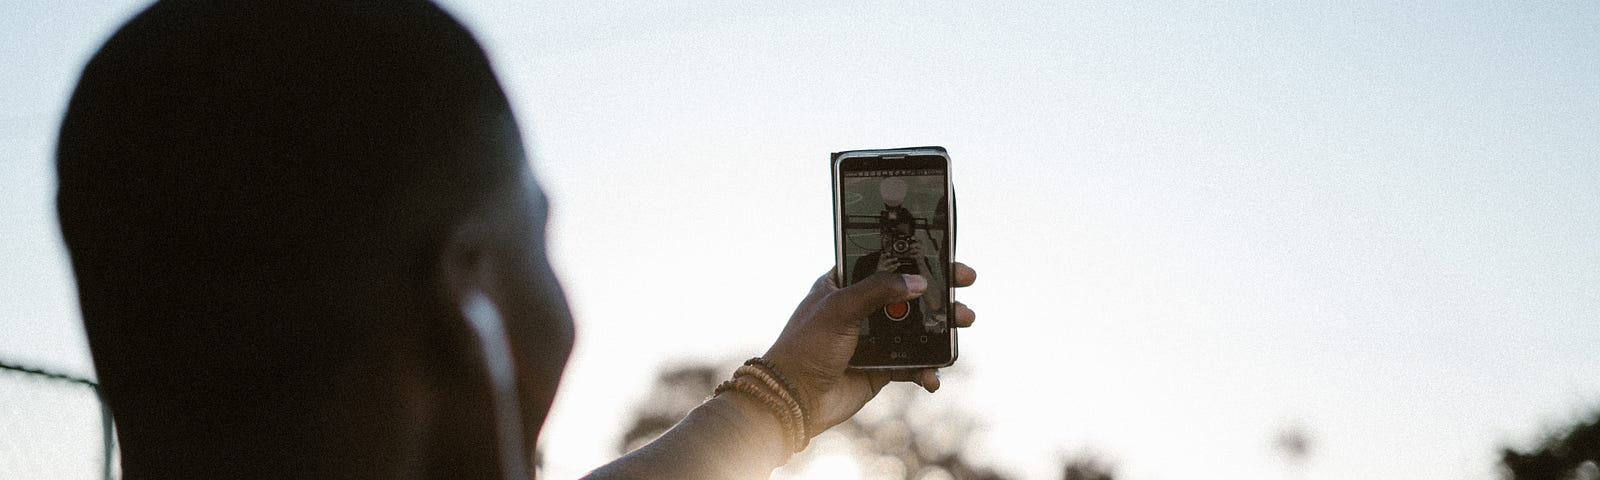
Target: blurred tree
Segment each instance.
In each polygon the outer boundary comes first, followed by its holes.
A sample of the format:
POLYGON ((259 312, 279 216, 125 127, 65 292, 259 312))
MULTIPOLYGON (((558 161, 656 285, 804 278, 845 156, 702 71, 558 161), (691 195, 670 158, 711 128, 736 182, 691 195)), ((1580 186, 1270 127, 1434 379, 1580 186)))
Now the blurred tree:
MULTIPOLYGON (((839 460, 842 456, 852 462, 863 478, 919 480, 934 479, 976 480, 1005 480, 1010 479, 988 467, 975 464, 967 453, 976 425, 970 414, 947 408, 929 407, 930 402, 916 402, 916 386, 894 385, 887 388, 860 414, 815 438, 810 448, 792 458, 788 465, 776 472, 773 478, 783 478, 809 471, 820 460, 839 460)), ((656 438, 704 400, 715 385, 732 372, 705 364, 680 364, 660 370, 646 401, 636 404, 630 422, 618 444, 619 453, 630 451, 656 438)), ((951 371, 943 374, 947 382, 952 378, 951 371)), ((718 363, 724 365, 738 365, 737 361, 718 363)), ((1082 477, 1098 479, 1111 477, 1082 477)))
POLYGON ((1064 460, 1062 480, 1114 480, 1115 476, 1113 472, 1114 468, 1096 456, 1090 455, 1086 455, 1076 458, 1069 458, 1064 460))
POLYGON ((1309 456, 1311 449, 1311 437, 1309 433, 1304 427, 1297 424, 1289 424, 1278 432, 1274 440, 1274 444, 1280 454, 1295 463, 1302 462, 1309 456))
POLYGON ((1312 452, 1312 437, 1309 431, 1302 425, 1296 422, 1292 422, 1281 428, 1274 437, 1273 444, 1278 454, 1282 456, 1288 471, 1288 478, 1298 479, 1307 478, 1306 468, 1308 460, 1312 452))
POLYGON ((631 422, 618 443, 618 454, 624 454, 648 443, 677 423, 691 410, 707 399, 724 374, 709 364, 685 364, 665 367, 659 372, 646 401, 636 402, 631 417, 631 422))
POLYGON ((1564 432, 1553 434, 1535 448, 1521 452, 1508 448, 1503 450, 1502 463, 1504 476, 1511 480, 1600 480, 1600 408, 1589 416, 1564 432))

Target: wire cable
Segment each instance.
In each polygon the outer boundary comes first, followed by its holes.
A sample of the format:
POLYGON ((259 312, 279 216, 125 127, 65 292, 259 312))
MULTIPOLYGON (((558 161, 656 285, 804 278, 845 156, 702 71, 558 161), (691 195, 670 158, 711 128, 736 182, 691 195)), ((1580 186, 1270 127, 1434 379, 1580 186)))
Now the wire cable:
POLYGON ((0 360, 0 370, 5 370, 53 381, 57 381, 85 386, 93 390, 100 405, 103 437, 102 441, 104 447, 102 469, 104 480, 112 480, 112 460, 115 448, 114 427, 114 422, 98 382, 85 378, 73 375, 61 373, 0 360))

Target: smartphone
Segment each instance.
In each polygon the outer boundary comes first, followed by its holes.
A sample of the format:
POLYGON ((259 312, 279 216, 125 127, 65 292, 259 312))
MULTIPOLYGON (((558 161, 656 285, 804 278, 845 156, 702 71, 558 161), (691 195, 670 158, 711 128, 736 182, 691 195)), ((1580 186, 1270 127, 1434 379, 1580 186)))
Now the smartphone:
POLYGON ((920 298, 884 306, 862 320, 857 345, 850 367, 896 369, 950 366, 958 354, 952 295, 953 255, 955 244, 955 201, 949 173, 951 160, 945 148, 935 146, 876 150, 857 150, 832 153, 832 168, 837 278, 842 286, 856 283, 880 271, 920 275, 928 280, 928 288, 920 298))

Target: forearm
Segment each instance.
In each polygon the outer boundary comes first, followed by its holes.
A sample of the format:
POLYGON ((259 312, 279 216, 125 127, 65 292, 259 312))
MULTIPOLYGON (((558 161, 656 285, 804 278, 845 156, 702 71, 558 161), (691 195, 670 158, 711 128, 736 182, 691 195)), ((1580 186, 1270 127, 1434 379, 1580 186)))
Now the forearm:
POLYGON ((584 478, 597 480, 624 479, 711 479, 715 480, 764 479, 787 458, 780 425, 776 416, 751 397, 735 392, 726 392, 708 401, 690 412, 686 417, 656 440, 590 473, 584 478))

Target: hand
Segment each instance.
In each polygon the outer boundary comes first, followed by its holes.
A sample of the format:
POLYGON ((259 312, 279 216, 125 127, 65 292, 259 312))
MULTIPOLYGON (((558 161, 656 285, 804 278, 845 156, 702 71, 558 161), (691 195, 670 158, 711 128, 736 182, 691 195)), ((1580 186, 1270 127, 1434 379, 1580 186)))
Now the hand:
POLYGON ((886 252, 879 254, 879 258, 876 271, 879 272, 895 272, 899 267, 900 263, 898 258, 887 254, 886 252))
MULTIPOLYGON (((919 297, 928 286, 923 276, 880 272, 841 290, 831 273, 818 279, 805 299, 800 303, 777 340, 764 355, 794 384, 797 396, 812 419, 807 430, 816 434, 848 419, 873 398, 882 387, 892 380, 915 382, 931 393, 941 386, 935 369, 893 371, 848 369, 848 362, 855 350, 860 322, 872 312, 886 305, 919 297)), ((975 270, 957 262, 954 269, 955 285, 960 288, 971 285, 976 279, 975 270)), ((975 312, 959 302, 955 304, 955 327, 968 327, 975 321, 975 312)))

